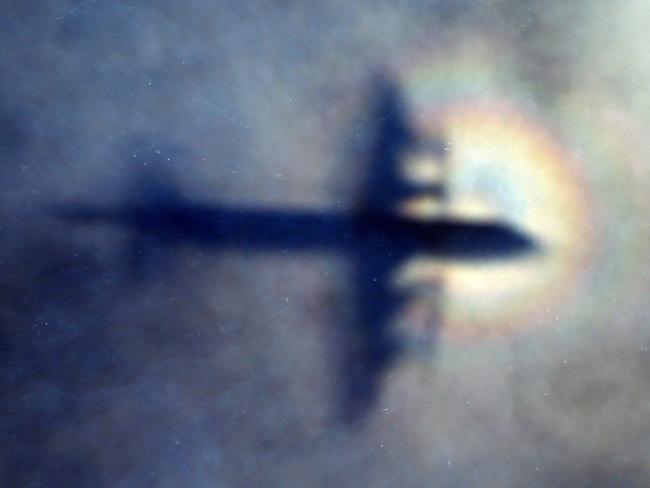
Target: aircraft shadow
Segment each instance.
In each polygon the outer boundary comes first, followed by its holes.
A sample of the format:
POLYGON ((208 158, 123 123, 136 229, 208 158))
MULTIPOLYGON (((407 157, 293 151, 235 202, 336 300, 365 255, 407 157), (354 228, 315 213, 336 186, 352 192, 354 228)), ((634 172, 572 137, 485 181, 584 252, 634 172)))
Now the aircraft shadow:
POLYGON ((405 151, 422 143, 431 145, 431 141, 418 141, 409 126, 398 86, 388 76, 378 76, 374 83, 369 117, 372 135, 366 163, 368 170, 356 207, 342 214, 319 211, 256 209, 192 202, 175 189, 173 176, 164 171, 167 154, 151 145, 141 145, 128 151, 147 163, 138 166, 130 196, 124 205, 111 208, 99 207, 81 203, 56 206, 51 209, 52 214, 71 222, 115 225, 131 234, 123 257, 133 277, 142 277, 162 269, 176 245, 194 245, 216 251, 227 249, 266 252, 344 253, 351 262, 353 296, 357 314, 353 323, 344 324, 346 341, 339 343, 332 359, 340 379, 339 419, 348 425, 362 420, 377 400, 383 377, 399 353, 400 343, 391 327, 391 320, 406 298, 392 287, 391 277, 399 265, 410 256, 428 253, 443 258, 470 260, 501 259, 534 251, 536 246, 529 238, 500 222, 458 222, 442 218, 434 222, 425 222, 403 218, 393 212, 396 204, 419 190, 405 183, 399 173, 399 160, 405 151))

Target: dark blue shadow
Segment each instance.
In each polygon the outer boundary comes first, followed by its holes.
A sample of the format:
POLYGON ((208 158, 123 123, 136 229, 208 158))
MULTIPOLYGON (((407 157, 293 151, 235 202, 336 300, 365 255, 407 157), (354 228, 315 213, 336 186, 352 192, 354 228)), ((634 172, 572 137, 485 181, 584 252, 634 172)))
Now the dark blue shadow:
MULTIPOLYGON (((445 259, 482 261, 492 259, 505 259, 534 252, 537 246, 530 238, 501 222, 462 222, 441 218, 434 221, 419 221, 401 217, 393 212, 394 204, 417 191, 404 182, 398 173, 398 161, 403 151, 419 144, 409 127, 398 89, 388 77, 378 77, 373 91, 374 99, 371 116, 374 126, 367 174, 356 209, 343 213, 296 210, 283 211, 266 208, 240 208, 216 204, 200 204, 184 198, 160 170, 139 172, 133 195, 124 205, 114 208, 103 208, 81 203, 56 206, 50 210, 58 217, 76 223, 115 225, 128 230, 133 237, 125 255, 130 268, 144 273, 153 256, 162 256, 176 245, 191 244, 214 250, 232 249, 265 252, 337 253, 347 255, 354 265, 353 280, 358 318, 350 327, 350 339, 340 352, 341 396, 341 418, 348 423, 361 419, 375 401, 385 371, 397 354, 398 345, 389 327, 389 320, 404 298, 392 289, 389 278, 399 264, 412 255, 429 255, 445 259)), ((159 150, 150 149, 152 162, 158 158, 159 150)), ((160 168, 160 163, 149 166, 160 168)))

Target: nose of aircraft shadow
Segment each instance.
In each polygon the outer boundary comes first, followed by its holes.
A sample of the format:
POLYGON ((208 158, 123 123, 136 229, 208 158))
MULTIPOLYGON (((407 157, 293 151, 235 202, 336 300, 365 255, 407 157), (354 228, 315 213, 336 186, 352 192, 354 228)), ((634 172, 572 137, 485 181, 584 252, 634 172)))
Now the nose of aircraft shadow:
POLYGON ((418 237, 422 240, 425 253, 431 253, 442 259, 460 259, 464 261, 471 261, 502 260, 516 258, 540 253, 543 249, 538 240, 512 226, 502 222, 470 222, 448 221, 443 220, 429 226, 423 225, 418 237))
POLYGON ((474 249, 474 254, 479 258, 483 259, 491 257, 494 258, 505 258, 522 256, 527 255, 541 251, 541 244, 530 236, 513 227, 504 225, 505 224, 493 224, 489 227, 482 227, 478 224, 475 228, 468 230, 468 234, 475 234, 464 239, 459 239, 457 246, 462 247, 475 239, 475 241, 471 247, 474 249))

